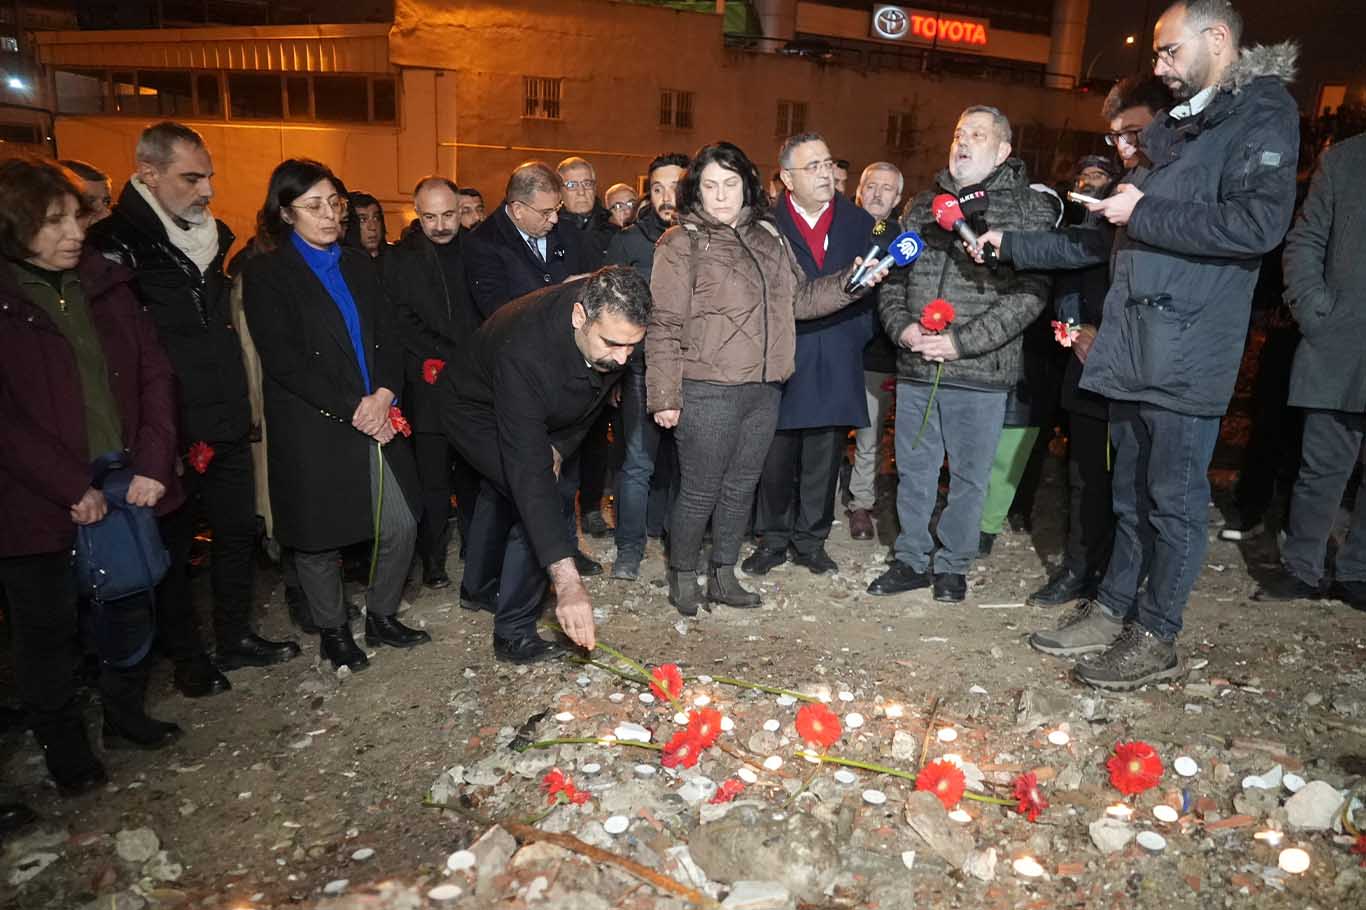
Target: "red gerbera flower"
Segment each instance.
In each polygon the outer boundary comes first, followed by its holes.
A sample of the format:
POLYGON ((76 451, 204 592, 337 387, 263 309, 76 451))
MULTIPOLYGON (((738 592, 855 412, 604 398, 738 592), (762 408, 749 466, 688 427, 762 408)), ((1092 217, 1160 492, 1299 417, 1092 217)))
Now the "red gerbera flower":
POLYGON ((564 790, 562 791, 567 801, 576 805, 581 805, 589 801, 591 795, 586 792, 580 791, 572 784, 567 784, 564 790))
POLYGON ((798 734, 807 742, 817 744, 826 750, 842 736, 842 726, 840 720, 826 705, 819 703, 811 703, 803 706, 798 712, 795 723, 798 734))
POLYGON ((1053 320, 1051 324, 1055 339, 1057 343, 1066 348, 1070 348, 1078 336, 1081 328, 1070 321, 1065 322, 1053 320))
POLYGON ((1351 853, 1363 856, 1360 865, 1366 866, 1366 833, 1358 835, 1354 844, 1350 850, 1351 853))
POLYGON ((1114 754, 1107 762, 1111 784, 1124 795, 1135 795, 1157 786, 1163 773, 1163 764, 1153 747, 1145 742, 1136 741, 1116 744, 1114 754))
POLYGON ((1040 792, 1036 773, 1030 772, 1019 775, 1014 782, 1014 796, 1019 802, 1016 808, 1017 812, 1025 816, 1031 822, 1035 822, 1041 812, 1050 806, 1040 792))
POLYGON ((193 444, 189 449, 187 456, 188 461, 193 470, 202 475, 206 472, 215 455, 215 451, 211 445, 201 440, 193 444))
POLYGON ((568 784, 568 779, 560 768, 553 768, 544 775, 541 786, 550 797, 552 802, 558 793, 564 790, 568 784))
POLYGON ((422 373, 424 381, 429 384, 434 384, 447 363, 445 360, 437 358, 429 358, 423 361, 422 373))
POLYGON ((961 769, 953 763, 945 760, 938 760, 927 765, 918 775, 916 781, 916 790, 931 792, 939 799, 946 809, 952 809, 961 799, 965 790, 965 778, 961 769))
POLYGON ((920 317, 920 323, 923 328, 931 332, 941 332, 954 320, 956 313, 952 303, 942 298, 936 298, 925 306, 920 317))
POLYGON ((397 406, 391 406, 389 412, 391 425, 396 432, 406 437, 411 436, 412 432, 411 426, 397 406))
POLYGON ((702 749, 709 748, 718 737, 721 731, 721 716, 719 711, 711 708, 690 711, 688 717, 687 732, 695 738, 702 749))
POLYGON ((680 765, 686 768, 695 766, 699 759, 703 748, 697 739, 685 729, 676 733, 665 746, 662 753, 661 764, 667 768, 673 768, 680 765))
POLYGON ((668 663, 655 668, 652 672, 653 681, 650 685, 650 689, 657 697, 671 701, 676 701, 681 695, 683 688, 683 680, 681 672, 676 664, 668 663))
POLYGON ((713 804, 727 803, 733 800, 743 792, 746 786, 743 781, 731 777, 720 784, 716 792, 709 802, 713 804))

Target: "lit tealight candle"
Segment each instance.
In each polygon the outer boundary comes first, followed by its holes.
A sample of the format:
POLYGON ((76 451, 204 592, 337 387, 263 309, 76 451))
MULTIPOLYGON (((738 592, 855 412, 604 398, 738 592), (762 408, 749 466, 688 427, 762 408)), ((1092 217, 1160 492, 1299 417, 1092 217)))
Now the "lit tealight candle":
POLYGON ((1179 814, 1177 810, 1171 806, 1164 804, 1159 804, 1153 808, 1152 813, 1157 820, 1166 823, 1175 823, 1179 818, 1179 814))
POLYGON ((737 772, 737 776, 747 784, 753 784, 758 781, 758 777, 755 771, 746 766, 740 768, 737 772))
POLYGON ((575 720, 574 715, 570 712, 566 711, 555 714, 555 720, 560 723, 567 723, 575 720))
POLYGON ((1066 746, 1070 741, 1070 736, 1065 730, 1057 729, 1047 733, 1047 739, 1050 744, 1057 746, 1066 746))
POLYGON ((838 693, 839 700, 846 703, 854 701, 855 697, 853 693, 846 690, 838 693))
POLYGON ((958 733, 955 728, 948 727, 940 729, 937 733, 937 739, 943 743, 947 743, 955 741, 958 737, 958 733))
POLYGON ((962 809, 955 809, 948 813, 948 817, 952 820, 959 823, 967 823, 972 821, 972 817, 969 813, 962 809))
POLYGON ((809 762, 815 764, 821 764, 821 759, 818 752, 807 750, 802 750, 800 753, 803 758, 809 762))
POLYGON ((1275 830, 1264 830, 1256 833, 1253 838, 1266 842, 1269 845, 1274 847, 1279 845, 1283 839, 1283 833, 1275 830))
POLYGON ((1126 821, 1133 815, 1133 809, 1126 804, 1118 803, 1107 807, 1105 811, 1107 815, 1120 820, 1126 821))
POLYGON ((693 702, 696 707, 700 708, 705 707, 711 703, 711 698, 706 693, 700 694, 694 698, 693 702))
POLYGON ((683 712, 677 712, 674 716, 674 723, 678 725, 687 725, 689 721, 689 718, 687 714, 683 712))
POLYGON ((781 727, 781 723, 775 719, 767 719, 763 725, 763 729, 768 732, 777 732, 781 727))
POLYGON ((1044 868, 1032 857, 1028 856, 1024 856, 1014 860, 1012 864, 1014 870, 1016 874, 1023 877, 1034 878, 1043 876, 1045 872, 1044 868))
POLYGON ((844 716, 844 723, 847 728, 852 729, 857 729, 862 727, 865 722, 863 715, 857 712, 852 712, 844 716))
POLYGON ((1293 847, 1282 850, 1279 855, 1278 864, 1283 871, 1292 874, 1301 874, 1309 868, 1311 862, 1309 854, 1305 850, 1293 847))
POLYGON ((783 760, 780 756, 772 755, 765 759, 763 764, 764 768, 770 771, 775 771, 782 767, 783 760))
POLYGON ((721 730, 724 732, 731 732, 734 728, 734 722, 730 716, 723 716, 720 723, 721 730))
POLYGON ((903 717, 904 711, 903 707, 898 704, 888 704, 884 711, 886 717, 892 719, 898 719, 903 717))

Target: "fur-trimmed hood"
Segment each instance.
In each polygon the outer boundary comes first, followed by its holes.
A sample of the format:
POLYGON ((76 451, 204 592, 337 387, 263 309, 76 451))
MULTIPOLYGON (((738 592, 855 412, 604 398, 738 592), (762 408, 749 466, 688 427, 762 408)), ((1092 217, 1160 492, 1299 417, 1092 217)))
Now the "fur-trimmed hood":
POLYGON ((1296 41, 1286 41, 1272 45, 1255 45, 1241 49, 1239 58, 1226 72, 1220 82, 1220 87, 1237 94, 1255 79, 1265 76, 1274 76, 1287 85, 1296 79, 1299 47, 1296 41))

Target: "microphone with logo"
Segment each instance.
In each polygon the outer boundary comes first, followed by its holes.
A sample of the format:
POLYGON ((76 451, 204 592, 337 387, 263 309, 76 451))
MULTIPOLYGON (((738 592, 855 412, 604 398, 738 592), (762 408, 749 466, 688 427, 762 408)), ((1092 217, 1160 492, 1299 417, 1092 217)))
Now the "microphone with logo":
POLYGON ((893 266, 906 267, 912 264, 921 254, 923 247, 923 239, 915 231, 906 231, 895 238, 889 246, 889 255, 879 260, 875 259, 877 249, 870 251, 871 255, 867 257, 845 286, 846 293, 854 293, 871 276, 879 273, 893 266))
MULTIPOLYGON (((956 234, 965 244, 974 249, 979 248, 980 241, 978 236, 969 225, 965 217, 964 208, 959 199, 950 194, 945 193, 936 196, 932 202, 932 213, 939 226, 945 230, 956 234)), ((989 245, 982 249, 982 255, 987 264, 994 268, 998 261, 995 249, 989 245)), ((977 211, 984 211, 986 206, 986 193, 984 189, 980 191, 980 209, 978 201, 974 198, 971 203, 977 211)))

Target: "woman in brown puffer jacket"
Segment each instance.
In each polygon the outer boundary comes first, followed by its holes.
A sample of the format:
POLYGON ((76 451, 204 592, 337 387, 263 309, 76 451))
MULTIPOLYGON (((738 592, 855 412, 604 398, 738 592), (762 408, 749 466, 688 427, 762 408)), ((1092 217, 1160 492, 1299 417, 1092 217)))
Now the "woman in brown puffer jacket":
MULTIPOLYGON (((767 213, 767 199, 756 167, 737 146, 723 142, 701 148, 678 186, 679 225, 664 233, 656 247, 651 282, 654 310, 646 335, 647 407, 661 428, 674 428, 681 469, 681 487, 671 516, 669 562, 670 600, 683 615, 695 616, 701 603, 694 570, 707 524, 711 519, 713 539, 705 600, 735 607, 758 607, 761 598, 740 585, 733 574, 746 518, 776 426, 781 388, 794 369, 795 320, 824 317, 855 300, 843 290, 860 260, 846 272, 808 282, 767 213)), ((881 278, 881 272, 865 281, 859 295, 881 278)))

